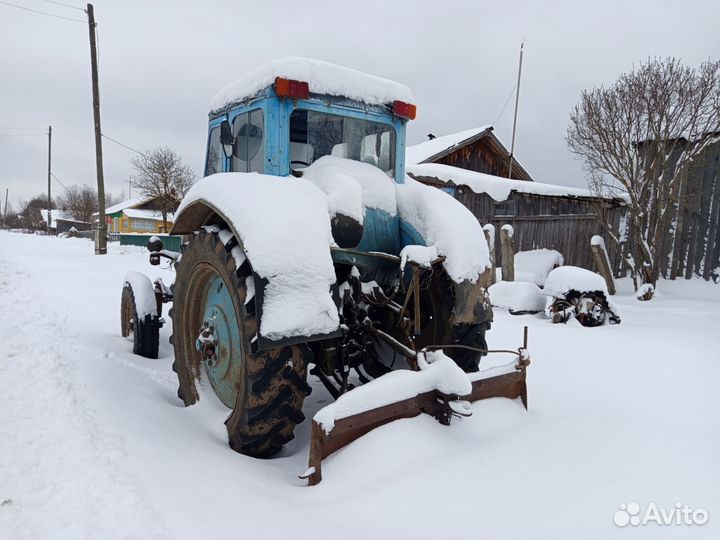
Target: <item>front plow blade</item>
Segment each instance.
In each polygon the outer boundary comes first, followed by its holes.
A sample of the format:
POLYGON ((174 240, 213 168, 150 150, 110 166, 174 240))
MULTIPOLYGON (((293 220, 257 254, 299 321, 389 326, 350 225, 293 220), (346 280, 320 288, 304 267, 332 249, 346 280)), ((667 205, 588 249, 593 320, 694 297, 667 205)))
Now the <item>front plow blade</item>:
MULTIPOLYGON (((312 421, 311 442, 308 469, 300 478, 307 479, 310 486, 318 484, 322 480, 321 461, 334 452, 356 440, 376 428, 398 419, 415 417, 422 413, 430 414, 444 424, 449 424, 450 416, 459 416, 452 409, 451 396, 446 396, 434 389, 403 400, 336 420, 331 430, 327 431, 316 421, 312 421)), ((483 372, 468 375, 472 382, 472 390, 470 394, 461 398, 467 401, 476 401, 493 397, 520 398, 527 410, 526 367, 530 360, 521 354, 518 361, 510 366, 504 366, 504 372, 509 367, 512 371, 482 378, 483 372)), ((501 366, 487 371, 502 370, 501 366)))

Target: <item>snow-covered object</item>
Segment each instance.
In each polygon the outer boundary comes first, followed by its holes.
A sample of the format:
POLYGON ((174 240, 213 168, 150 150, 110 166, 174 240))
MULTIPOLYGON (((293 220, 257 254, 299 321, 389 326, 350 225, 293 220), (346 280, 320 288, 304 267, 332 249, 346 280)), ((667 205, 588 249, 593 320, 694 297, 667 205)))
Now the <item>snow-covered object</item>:
POLYGON ((468 209, 448 194, 438 189, 420 183, 407 176, 404 184, 396 185, 398 211, 400 216, 420 233, 428 245, 436 248, 439 255, 447 256, 443 266, 451 279, 458 283, 467 280, 474 282, 490 265, 488 248, 481 225, 468 209))
POLYGON ((153 285, 148 277, 141 273, 136 271, 129 271, 124 277, 124 286, 130 286, 134 297, 137 315, 140 320, 144 320, 147 315, 157 316, 157 303, 153 285))
POLYGON ((276 77, 307 82, 311 93, 346 97, 366 104, 375 105, 387 104, 398 100, 410 103, 414 101, 412 93, 408 87, 402 84, 341 66, 321 61, 298 57, 287 57, 270 62, 248 73, 221 90, 211 101, 210 110, 215 111, 253 96, 265 88, 274 83, 276 77))
POLYGON ((435 390, 448 395, 466 396, 472 392, 472 384, 468 377, 456 363, 441 351, 423 353, 427 362, 420 362, 421 371, 399 370, 392 371, 341 396, 333 403, 319 410, 313 418, 327 434, 333 429, 336 420, 410 398, 422 393, 435 390))
POLYGON ((639 286, 637 291, 636 291, 635 295, 637 299, 644 300, 651 296, 654 292, 654 286, 649 283, 644 283, 639 286))
POLYGON ((509 282, 501 281, 489 287, 488 291, 492 306, 506 309, 512 312, 540 312, 545 309, 546 303, 546 299, 539 287, 534 283, 519 281, 509 282))
POLYGON ((362 224, 365 208, 375 208, 386 212, 391 215, 396 215, 396 208, 395 185, 394 180, 376 167, 370 164, 348 159, 332 156, 323 156, 303 170, 303 178, 312 182, 320 188, 328 197, 328 207, 331 217, 339 213, 353 218, 362 224))
POLYGON ((489 223, 482 227, 487 234, 487 239, 490 249, 494 249, 495 243, 495 226, 489 223))
POLYGON ((436 246, 430 246, 408 245, 403 248, 400 253, 400 257, 401 261, 400 266, 402 272, 408 262, 413 262, 424 268, 430 268, 432 261, 438 258, 438 252, 436 246))
POLYGON ((336 279, 329 248, 332 239, 325 195, 312 183, 304 179, 275 177, 256 173, 221 173, 206 177, 196 183, 186 195, 177 211, 178 215, 191 204, 202 199, 221 210, 240 236, 245 252, 255 272, 269 281, 264 293, 263 312, 260 333, 270 339, 332 332, 339 327, 339 319, 337 309, 331 297, 330 288, 336 279))
POLYGON ((607 299, 610 299, 604 278, 598 274, 585 269, 573 266, 562 266, 551 271, 548 275, 544 285, 543 294, 553 297, 562 298, 571 290, 582 292, 602 291, 607 299))
POLYGON ((531 282, 539 286, 543 286, 549 273, 555 268, 564 265, 564 259, 562 254, 555 250, 543 248, 541 249, 517 252, 514 256, 515 279, 519 281, 524 281, 531 282))
POLYGON ((441 164, 429 163, 406 166, 407 172, 415 176, 434 177, 441 181, 468 186, 474 193, 485 193, 496 201, 504 201, 509 198, 512 191, 520 193, 555 196, 594 197, 588 189, 577 188, 530 181, 524 181, 504 178, 441 164))
POLYGON ((406 147, 406 164, 411 165, 418 164, 430 159, 438 154, 452 149, 457 146, 461 146, 467 141, 492 128, 490 125, 486 125, 443 136, 414 145, 406 147))
POLYGON ((505 231, 507 234, 508 238, 513 238, 514 232, 513 228, 510 224, 506 224, 501 227, 501 231, 505 231))
POLYGON ((605 249, 605 243, 603 238, 599 235, 593 235, 591 239, 591 245, 600 246, 604 249, 605 249))
MULTIPOLYGON (((57 220, 64 220, 75 221, 70 213, 57 209, 52 209, 50 213, 50 220, 51 218, 50 228, 57 228, 57 220)), ((48 219, 48 209, 40 209, 41 219, 47 223, 48 219)))

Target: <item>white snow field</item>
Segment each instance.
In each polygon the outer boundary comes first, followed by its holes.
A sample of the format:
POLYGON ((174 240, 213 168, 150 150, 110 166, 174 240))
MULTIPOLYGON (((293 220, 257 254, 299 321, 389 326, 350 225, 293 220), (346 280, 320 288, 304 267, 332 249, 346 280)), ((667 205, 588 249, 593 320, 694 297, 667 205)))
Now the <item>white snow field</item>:
MULTIPOLYGON (((660 283, 654 301, 637 302, 626 280, 621 280, 615 300, 622 310, 623 324, 587 329, 576 324, 554 325, 542 315, 513 316, 498 308, 488 339, 491 348, 515 348, 520 345, 523 324, 529 326, 529 412, 517 401, 498 398, 475 403, 473 416, 444 427, 428 416, 394 422, 374 431, 325 460, 321 485, 309 488, 295 476, 306 469, 310 426, 306 420, 277 459, 260 461, 237 454, 228 447, 223 421, 229 412, 206 390, 199 404, 185 409, 176 395, 177 380, 171 369, 170 322, 162 330, 159 360, 131 355, 132 344, 120 336, 119 305, 124 275, 133 269, 172 282, 172 272, 149 266, 144 249, 111 245, 109 255, 95 257, 91 241, 0 233, 0 538, 423 538, 711 538, 720 536, 720 286, 698 280, 660 283), (613 515, 630 502, 672 511, 677 503, 708 512, 706 525, 614 525, 613 515)), ((313 393, 305 400, 308 419, 331 398, 315 380, 313 393)))

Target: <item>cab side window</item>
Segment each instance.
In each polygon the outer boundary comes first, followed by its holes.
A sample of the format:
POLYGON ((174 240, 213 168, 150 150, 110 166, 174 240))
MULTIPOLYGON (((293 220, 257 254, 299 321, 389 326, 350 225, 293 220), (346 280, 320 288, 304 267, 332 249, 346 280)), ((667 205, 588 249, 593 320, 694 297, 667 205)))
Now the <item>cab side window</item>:
POLYGON ((206 158, 205 176, 223 172, 224 155, 220 141, 220 127, 216 127, 211 130, 209 137, 208 150, 206 158))
POLYGON ((232 172, 264 172, 264 148, 265 144, 264 137, 264 121, 262 109, 258 109, 237 116, 233 121, 233 135, 235 139, 232 160, 232 172))

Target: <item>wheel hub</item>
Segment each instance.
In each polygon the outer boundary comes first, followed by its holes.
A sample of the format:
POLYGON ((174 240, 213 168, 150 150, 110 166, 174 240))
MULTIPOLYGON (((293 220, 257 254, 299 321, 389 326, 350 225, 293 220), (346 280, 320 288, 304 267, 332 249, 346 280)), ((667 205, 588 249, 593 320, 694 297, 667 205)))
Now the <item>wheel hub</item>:
POLYGON ((216 394, 223 403, 230 408, 234 406, 237 393, 240 389, 242 358, 240 323, 236 316, 232 297, 223 280, 217 275, 210 279, 205 302, 202 326, 195 344, 196 348, 201 354, 206 373, 216 394))

